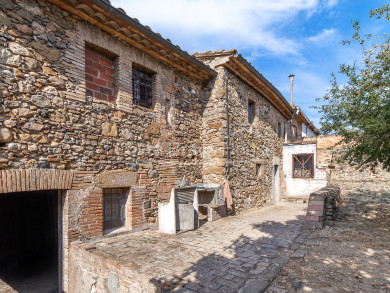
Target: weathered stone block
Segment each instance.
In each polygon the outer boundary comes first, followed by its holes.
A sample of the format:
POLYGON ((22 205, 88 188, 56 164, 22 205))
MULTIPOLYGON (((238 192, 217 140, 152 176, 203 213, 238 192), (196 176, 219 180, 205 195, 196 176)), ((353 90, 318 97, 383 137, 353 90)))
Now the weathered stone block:
POLYGON ((50 99, 45 96, 41 95, 33 95, 31 98, 31 103, 39 107, 44 108, 49 107, 51 103, 50 104, 50 99))
POLYGON ((157 123, 153 122, 152 121, 150 125, 147 129, 146 132, 151 134, 158 135, 160 132, 160 127, 157 123))
POLYGON ((1 128, 0 131, 0 143, 7 143, 12 141, 13 140, 13 136, 11 132, 8 128, 1 128))
POLYGON ((103 135, 113 137, 117 137, 118 135, 118 130, 116 125, 117 124, 106 122, 102 124, 102 131, 103 135))
POLYGON ((6 9, 11 9, 13 8, 13 4, 11 0, 0 0, 0 7, 6 9))
POLYGON ((22 60, 20 55, 13 55, 12 51, 8 49, 6 49, 2 48, 4 49, 0 49, 0 64, 9 65, 7 66, 17 67, 21 65, 22 60))
POLYGON ((28 57, 32 56, 31 55, 30 51, 25 47, 18 43, 14 42, 10 42, 8 45, 9 49, 11 50, 13 54, 20 55, 28 57))
POLYGON ((33 122, 30 122, 26 123, 23 127, 23 129, 28 130, 26 131, 38 132, 42 131, 44 127, 44 125, 37 123, 33 122))
POLYGON ((135 172, 118 170, 114 170, 112 171, 108 171, 101 174, 96 177, 95 182, 96 186, 103 188, 127 187, 129 187, 137 185, 138 178, 138 174, 135 172))
POLYGON ((11 25, 11 21, 6 15, 6 14, 1 11, 0 12, 0 24, 4 25, 9 26, 11 25))

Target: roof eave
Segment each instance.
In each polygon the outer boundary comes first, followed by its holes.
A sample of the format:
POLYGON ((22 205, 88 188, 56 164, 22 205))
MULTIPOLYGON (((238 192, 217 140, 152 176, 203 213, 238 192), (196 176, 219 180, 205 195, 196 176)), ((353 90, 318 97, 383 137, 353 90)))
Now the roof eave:
POLYGON ((231 57, 236 59, 241 63, 254 75, 263 83, 273 92, 277 95, 278 98, 282 101, 284 105, 289 111, 291 115, 295 112, 294 111, 290 104, 287 101, 279 91, 261 74, 244 58, 239 54, 240 55, 234 56, 231 57))
MULTIPOLYGON (((143 35, 150 40, 161 46, 165 49, 175 54, 184 59, 192 65, 198 68, 203 73, 202 76, 196 76, 196 73, 190 73, 192 76, 202 80, 213 78, 218 74, 215 71, 192 56, 168 41, 127 15, 103 0, 72 0, 71 3, 76 2, 80 4, 85 4, 102 12, 109 15, 116 20, 120 24, 125 26, 125 27, 143 35)), ((68 4, 63 0, 47 0, 50 2, 74 14, 76 7, 68 4)), ((166 62, 179 70, 186 72, 181 65, 177 64, 175 67, 175 62, 166 62)), ((158 54, 153 55, 163 61, 168 61, 162 57, 159 58, 158 54)), ((99 24, 98 26, 104 29, 104 24, 99 24)), ((97 22, 88 21, 94 25, 97 25, 97 22)), ((85 17, 84 20, 89 21, 85 17)), ((119 31, 116 36, 118 37, 119 31)), ((80 14, 77 14, 80 18, 80 14)), ((110 31, 107 28, 106 31, 110 31)))

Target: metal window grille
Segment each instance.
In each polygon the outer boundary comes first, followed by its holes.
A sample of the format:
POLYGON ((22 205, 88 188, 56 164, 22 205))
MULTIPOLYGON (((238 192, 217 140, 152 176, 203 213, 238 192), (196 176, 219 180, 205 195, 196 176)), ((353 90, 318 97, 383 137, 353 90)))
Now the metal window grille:
POLYGON ((140 106, 148 108, 152 108, 152 74, 147 73, 139 70, 140 69, 134 68, 133 69, 133 103, 140 106))
POLYGON ((104 230, 107 230, 124 226, 125 222, 125 207, 127 198, 127 194, 125 189, 120 189, 117 188, 113 189, 103 189, 103 226, 104 230))
POLYGON ((313 178, 314 176, 314 158, 313 154, 295 154, 297 155, 293 155, 293 178, 313 178))

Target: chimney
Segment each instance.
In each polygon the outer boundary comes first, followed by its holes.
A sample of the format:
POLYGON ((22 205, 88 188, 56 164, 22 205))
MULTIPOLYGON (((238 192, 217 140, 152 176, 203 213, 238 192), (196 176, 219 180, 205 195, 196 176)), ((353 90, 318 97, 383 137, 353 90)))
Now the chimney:
POLYGON ((293 86, 294 76, 296 75, 289 75, 290 87, 290 105, 294 106, 292 105, 294 105, 293 102, 293 86))

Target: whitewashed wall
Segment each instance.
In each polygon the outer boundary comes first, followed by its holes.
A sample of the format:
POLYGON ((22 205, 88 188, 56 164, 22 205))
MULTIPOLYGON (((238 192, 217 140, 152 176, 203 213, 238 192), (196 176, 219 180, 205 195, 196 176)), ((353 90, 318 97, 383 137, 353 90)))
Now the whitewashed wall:
POLYGON ((317 168, 317 162, 316 143, 311 144, 292 144, 284 145, 283 150, 283 166, 285 183, 285 196, 289 197, 300 196, 308 196, 312 192, 317 190, 327 185, 326 174, 326 168, 317 168), (297 178, 292 178, 292 154, 309 154, 314 153, 314 178, 305 179, 297 178))

